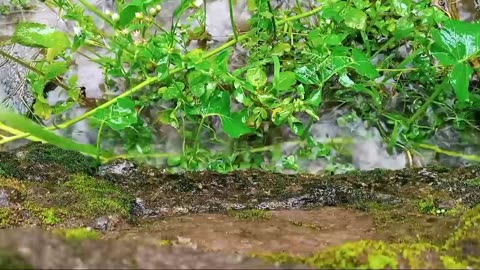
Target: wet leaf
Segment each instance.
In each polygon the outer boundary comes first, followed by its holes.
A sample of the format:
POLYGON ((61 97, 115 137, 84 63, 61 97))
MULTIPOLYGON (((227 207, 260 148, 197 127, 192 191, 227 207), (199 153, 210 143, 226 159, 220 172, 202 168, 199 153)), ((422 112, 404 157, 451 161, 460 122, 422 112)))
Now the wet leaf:
POLYGON ((307 66, 305 66, 295 69, 296 79, 305 84, 319 84, 320 81, 318 75, 315 70, 307 66))
POLYGON ((117 131, 122 130, 130 126, 138 121, 138 117, 135 108, 135 102, 129 98, 119 98, 116 103, 109 108, 97 110, 92 117, 96 120, 101 122, 105 122, 110 128, 117 131))
POLYGON ((454 67, 450 75, 450 82, 454 88, 457 99, 461 102, 465 102, 469 101, 469 84, 473 71, 471 67, 467 64, 463 63, 457 63, 454 67))
POLYGON ((287 72, 280 72, 278 76, 274 80, 273 85, 274 83, 274 88, 280 91, 283 91, 290 90, 293 85, 294 85, 296 81, 296 77, 295 73, 290 71, 285 71, 287 72))
POLYGON ((249 69, 246 73, 246 79, 249 83, 258 88, 260 88, 264 86, 267 82, 267 76, 265 72, 263 67, 255 67, 251 69, 249 69))
POLYGON ((342 13, 343 18, 347 26, 358 30, 365 30, 366 26, 367 16, 362 10, 352 7, 350 7, 345 9, 342 13))
POLYGON ((434 30, 433 33, 434 44, 432 46, 432 52, 437 59, 444 65, 452 65, 452 60, 459 61, 463 61, 471 57, 480 51, 480 28, 477 24, 454 20, 449 20, 444 23, 443 29, 439 30, 434 30))
POLYGON ((222 121, 222 125, 224 132, 228 134, 229 137, 234 138, 238 138, 243 135, 248 134, 253 132, 254 130, 246 125, 246 121, 248 117, 247 110, 242 110, 244 111, 231 113, 229 116, 223 116, 221 117, 222 121))
POLYGON ((376 78, 380 76, 378 72, 375 68, 371 62, 363 52, 355 48, 352 49, 352 53, 353 61, 354 61, 353 66, 358 73, 371 79, 372 79, 376 78))
POLYGON ((13 42, 29 47, 46 48, 53 48, 58 50, 63 51, 70 46, 70 42, 66 34, 48 26, 43 24, 38 23, 26 22, 22 22, 17 25, 15 31, 12 38, 13 42))

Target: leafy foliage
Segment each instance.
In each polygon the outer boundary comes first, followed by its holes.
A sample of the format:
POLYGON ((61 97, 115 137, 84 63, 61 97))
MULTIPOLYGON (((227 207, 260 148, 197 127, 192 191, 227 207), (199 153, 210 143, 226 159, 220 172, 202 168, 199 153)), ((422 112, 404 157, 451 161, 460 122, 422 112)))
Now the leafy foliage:
POLYGON ((325 158, 336 167, 332 152, 341 152, 336 142, 316 141, 311 130, 323 110, 342 105, 352 112, 338 120, 339 124, 348 125, 352 120, 362 119, 371 127, 377 127, 390 148, 409 150, 432 136, 438 128, 451 124, 462 130, 478 128, 474 112, 479 100, 478 89, 469 86, 474 71, 469 62, 480 55, 480 28, 477 24, 450 20, 426 1, 400 0, 373 1, 361 0, 350 1, 336 0, 323 1, 322 6, 305 12, 300 6, 286 10, 273 10, 267 1, 247 1, 252 15, 249 32, 235 36, 233 40, 220 47, 208 50, 209 33, 205 31, 205 11, 192 0, 182 0, 174 13, 174 23, 170 30, 156 23, 155 18, 161 9, 161 0, 137 1, 118 1, 116 12, 104 14, 82 1, 83 5, 64 0, 53 0, 53 4, 62 11, 64 19, 74 21, 78 30, 72 38, 36 23, 19 24, 13 41, 28 46, 47 48, 52 51, 40 65, 42 74, 32 73, 30 80, 37 98, 35 109, 38 116, 46 118, 67 110, 78 101, 74 76, 67 85, 71 100, 51 108, 45 100, 43 90, 48 81, 65 75, 73 53, 94 43, 109 52, 93 60, 104 68, 106 81, 111 90, 120 89, 119 81, 132 88, 81 116, 64 123, 61 129, 86 118, 101 129, 101 138, 115 138, 123 140, 127 154, 138 157, 155 156, 151 146, 159 125, 167 125, 175 128, 183 141, 181 154, 168 159, 168 165, 188 169, 211 169, 226 171, 238 168, 267 168, 263 161, 265 153, 277 162, 268 168, 288 168, 299 170, 297 160, 325 158), (282 156, 276 140, 280 128, 288 128, 299 150, 294 155, 282 156), (249 52, 246 66, 230 71, 229 63, 236 42, 249 52), (85 14, 85 7, 112 26, 113 35, 106 34, 95 25, 91 16, 85 14), (206 46, 192 50, 187 49, 193 39, 206 46), (186 23, 178 24, 188 10, 190 15, 186 23), (400 50, 408 50, 407 56, 398 55, 400 50), (220 145, 223 151, 211 151, 220 145), (192 20, 200 25, 193 28, 192 20), (395 81, 393 88, 390 79, 395 81))

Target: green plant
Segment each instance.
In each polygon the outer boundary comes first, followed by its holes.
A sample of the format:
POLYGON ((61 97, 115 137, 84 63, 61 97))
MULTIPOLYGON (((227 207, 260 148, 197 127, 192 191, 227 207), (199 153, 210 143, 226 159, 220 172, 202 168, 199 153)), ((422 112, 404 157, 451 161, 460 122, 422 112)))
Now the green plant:
MULTIPOLYGON (((44 59, 36 64, 29 77, 36 100, 34 111, 40 117, 47 118, 64 112, 80 101, 75 76, 62 80, 75 53, 83 49, 102 48, 108 52, 91 59, 103 68, 106 82, 110 89, 123 89, 115 82, 119 79, 125 82, 126 91, 82 115, 43 130, 25 122, 15 125, 14 116, 0 114, 0 128, 13 135, 0 138, 0 144, 23 138, 37 139, 52 143, 58 139, 44 130, 65 129, 78 122, 87 119, 99 129, 96 150, 91 146, 81 146, 59 139, 57 145, 100 157, 104 161, 120 157, 143 159, 158 157, 167 158, 169 166, 192 170, 211 169, 223 172, 241 168, 288 169, 301 170, 299 165, 302 160, 325 158, 333 172, 353 169, 342 165, 349 154, 343 146, 352 142, 351 138, 335 138, 322 141, 315 138, 312 131, 321 111, 339 106, 347 107, 350 113, 338 119, 338 125, 348 127, 358 119, 379 130, 390 150, 412 151, 423 148, 480 162, 479 156, 455 153, 425 143, 440 128, 450 125, 464 133, 479 128, 474 112, 480 101, 478 90, 470 88, 469 83, 473 71, 467 62, 480 54, 480 29, 476 24, 450 20, 440 11, 430 6, 428 1, 397 0, 375 1, 360 0, 356 1, 331 0, 323 1, 321 6, 305 11, 299 6, 285 10, 273 10, 268 1, 250 0, 247 5, 252 13, 249 32, 241 34, 233 27, 233 38, 221 46, 210 50, 202 48, 187 50, 191 41, 196 40, 205 45, 211 36, 206 31, 204 10, 192 0, 182 0, 174 12, 173 27, 167 29, 155 21, 162 4, 161 0, 137 1, 118 1, 117 11, 104 14, 85 0, 77 4, 67 0, 49 0, 47 4, 62 11, 63 19, 75 21, 78 31, 71 36, 37 23, 20 23, 11 41, 27 46, 46 48, 47 52, 44 59), (156 153, 151 147, 159 124, 174 127, 183 141, 181 153, 156 153), (45 101, 44 88, 50 80, 65 89, 71 98, 64 103, 51 106, 45 101), (233 48, 237 43, 249 51, 246 66, 232 71, 228 67, 233 48), (277 139, 282 128, 290 131, 296 137, 288 142, 299 147, 295 153, 283 156, 280 145, 286 141, 277 139), (100 151, 105 138, 124 143, 126 153, 116 156, 100 151), (90 11, 109 25, 112 35, 99 29, 85 10, 90 11), (406 57, 399 57, 396 52, 403 46, 412 49, 406 57), (187 11, 191 11, 187 23, 179 23, 187 11), (269 164, 264 163, 265 155, 274 161, 269 164), (146 116, 158 108, 152 120, 146 116), (194 28, 190 22, 200 25, 194 28)), ((230 16, 231 25, 235 25, 235 18, 230 16)), ((235 1, 230 1, 230 11, 235 1)))

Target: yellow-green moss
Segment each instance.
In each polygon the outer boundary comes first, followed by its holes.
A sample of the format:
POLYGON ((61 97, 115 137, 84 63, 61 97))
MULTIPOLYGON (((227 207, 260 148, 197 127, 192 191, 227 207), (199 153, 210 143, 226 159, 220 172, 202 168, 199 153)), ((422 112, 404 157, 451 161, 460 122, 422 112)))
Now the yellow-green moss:
POLYGON ((464 262, 453 257, 442 254, 438 247, 425 243, 409 244, 390 244, 380 241, 368 241, 364 240, 362 241, 347 243, 337 247, 333 247, 309 257, 293 256, 286 253, 270 254, 255 254, 252 256, 262 258, 271 262, 292 264, 297 263, 317 268, 331 268, 354 269, 354 268, 369 269, 400 268, 445 268, 449 267, 462 268, 469 266, 464 262), (430 255, 435 253, 439 254, 438 259, 434 256, 430 255), (430 262, 428 258, 432 258, 430 262))
POLYGON ((120 188, 113 184, 104 180, 82 175, 74 175, 66 182, 61 186, 57 192, 62 196, 61 200, 66 203, 68 203, 67 208, 74 215, 89 217, 108 214, 119 214, 124 216, 128 216, 133 200, 133 198, 120 190, 120 188))
POLYGON ((71 228, 67 229, 58 229, 54 231, 56 234, 61 236, 68 240, 72 241, 91 240, 95 240, 100 239, 101 235, 101 234, 96 231, 86 228, 71 228))
POLYGON ((268 211, 256 209, 249 209, 247 210, 231 211, 228 213, 229 215, 240 219, 247 220, 261 220, 268 219, 272 216, 271 215, 268 211))
POLYGON ((0 228, 4 228, 8 227, 11 223, 11 210, 8 208, 0 208, 0 228))
POLYGON ((174 241, 170 240, 160 240, 159 242, 158 240, 158 245, 161 246, 172 246, 174 243, 174 241))
POLYGON ((63 221, 67 216, 67 212, 66 210, 62 208, 50 207, 44 207, 31 201, 28 201, 24 203, 24 208, 29 211, 32 215, 38 218, 42 223, 42 224, 49 225, 55 225, 63 221))
POLYGON ((25 184, 21 182, 20 181, 10 177, 6 177, 0 176, 0 187, 5 187, 17 190, 23 196, 25 196, 27 190, 25 184))
POLYGON ((480 245, 480 205, 478 205, 465 213, 461 220, 460 225, 452 234, 446 242, 444 246, 445 250, 450 250, 454 252, 459 256, 473 263, 478 267, 480 267, 480 245))

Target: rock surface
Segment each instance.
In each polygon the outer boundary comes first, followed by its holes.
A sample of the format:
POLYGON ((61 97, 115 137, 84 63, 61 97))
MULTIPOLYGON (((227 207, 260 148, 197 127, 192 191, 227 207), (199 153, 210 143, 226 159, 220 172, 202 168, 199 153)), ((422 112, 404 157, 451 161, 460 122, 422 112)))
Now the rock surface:
POLYGON ((122 159, 99 167, 92 159, 76 153, 37 143, 28 145, 15 152, 0 152, 0 229, 0 262, 7 266, 41 268, 68 268, 79 267, 102 268, 244 268, 306 266, 317 268, 479 268, 480 246, 480 167, 410 169, 395 171, 379 170, 339 175, 286 175, 257 171, 238 171, 234 173, 197 172, 171 174, 122 159))

